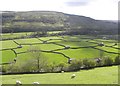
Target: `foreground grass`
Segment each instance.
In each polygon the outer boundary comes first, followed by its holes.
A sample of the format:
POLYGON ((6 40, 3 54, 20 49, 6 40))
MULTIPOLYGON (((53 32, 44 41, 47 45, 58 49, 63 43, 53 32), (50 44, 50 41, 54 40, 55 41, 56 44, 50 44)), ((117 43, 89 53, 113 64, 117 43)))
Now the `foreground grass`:
POLYGON ((42 84, 117 84, 118 82, 118 66, 114 66, 110 67, 96 68, 95 69, 87 70, 83 70, 76 72, 55 73, 38 74, 29 74, 13 75, 3 75, 2 78, 2 83, 5 84, 15 84, 16 80, 20 80, 23 84, 31 84, 36 81, 42 84), (73 73, 77 75, 76 76, 74 79, 71 79, 71 76, 73 73))

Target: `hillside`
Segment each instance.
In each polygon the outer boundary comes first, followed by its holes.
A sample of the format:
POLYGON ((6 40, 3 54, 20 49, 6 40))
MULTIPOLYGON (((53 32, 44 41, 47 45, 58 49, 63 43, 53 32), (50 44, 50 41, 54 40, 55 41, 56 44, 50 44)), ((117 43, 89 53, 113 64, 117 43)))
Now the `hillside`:
POLYGON ((66 30, 72 32, 76 32, 80 34, 117 34, 117 23, 113 22, 107 21, 96 20, 88 17, 75 15, 66 14, 61 12, 47 11, 35 11, 17 12, 7 11, 2 13, 2 31, 3 33, 14 32, 27 32, 44 31, 64 31, 66 30))

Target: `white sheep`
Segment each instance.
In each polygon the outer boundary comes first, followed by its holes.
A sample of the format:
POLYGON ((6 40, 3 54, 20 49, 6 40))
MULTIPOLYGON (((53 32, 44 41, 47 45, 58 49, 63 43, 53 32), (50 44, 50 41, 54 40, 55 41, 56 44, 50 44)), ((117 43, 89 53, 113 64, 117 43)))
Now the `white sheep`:
POLYGON ((65 46, 65 49, 69 49, 71 47, 69 46, 65 46))
POLYGON ((98 45, 102 47, 103 45, 104 47, 104 43, 102 42, 98 44, 98 45))
POLYGON ((39 82, 33 82, 33 84, 39 84, 39 82))
POLYGON ((22 85, 21 81, 17 80, 16 83, 16 85, 22 85))
POLYGON ((71 79, 75 78, 76 76, 77 75, 73 74, 71 75, 71 79))
POLYGON ((64 73, 64 71, 61 71, 61 73, 64 73))

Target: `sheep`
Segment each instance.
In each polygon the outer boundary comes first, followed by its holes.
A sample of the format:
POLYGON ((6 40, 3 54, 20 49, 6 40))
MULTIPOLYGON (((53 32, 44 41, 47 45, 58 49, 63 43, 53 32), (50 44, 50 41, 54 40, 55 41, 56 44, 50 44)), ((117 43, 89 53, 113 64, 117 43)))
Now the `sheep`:
POLYGON ((20 46, 17 46, 17 48, 22 48, 22 45, 18 45, 20 46))
POLYGON ((61 73, 64 73, 64 71, 61 71, 61 73))
POLYGON ((71 47, 69 46, 65 46, 65 49, 69 49, 71 47))
POLYGON ((71 75, 71 79, 75 78, 76 76, 77 75, 73 74, 71 75))
POLYGON ((73 59, 69 58, 68 61, 69 65, 73 59))
POLYGON ((39 84, 39 82, 33 82, 33 84, 39 84))
POLYGON ((103 60, 101 58, 97 58, 95 59, 97 63, 99 63, 103 60))
POLYGON ((103 45, 104 47, 104 43, 102 42, 97 45, 102 47, 103 45))
POLYGON ((22 85, 21 81, 17 80, 16 83, 16 85, 22 85))

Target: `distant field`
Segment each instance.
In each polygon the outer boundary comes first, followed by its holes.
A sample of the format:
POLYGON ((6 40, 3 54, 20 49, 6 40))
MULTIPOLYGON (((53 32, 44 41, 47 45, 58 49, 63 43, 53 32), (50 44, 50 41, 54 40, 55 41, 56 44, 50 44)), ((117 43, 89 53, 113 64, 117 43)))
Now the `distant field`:
MULTIPOLYGON (((12 38, 16 38, 26 36, 28 36, 34 33, 35 32, 23 32, 19 33, 5 33, 1 35, 2 39, 12 38)), ((57 33, 64 32, 62 31, 50 31, 46 33, 51 34, 52 34, 55 33, 53 34, 57 33)))
POLYGON ((20 80, 22 83, 23 84, 32 84, 34 82, 39 82, 41 84, 118 84, 118 66, 113 66, 111 67, 95 68, 96 69, 88 70, 83 70, 76 72, 72 72, 58 73, 54 73, 38 74, 29 74, 13 75, 3 75, 2 78, 2 83, 5 84, 15 84, 16 80, 20 80), (73 79, 71 79, 71 75, 73 74, 76 74, 76 77, 73 79))
POLYGON ((2 34, 2 38, 5 39, 10 38, 14 38, 24 36, 30 35, 32 32, 24 32, 20 33, 6 33, 2 34))
POLYGON ((103 50, 102 53, 103 56, 108 56, 112 58, 115 58, 118 54, 117 55, 119 49, 118 48, 119 42, 118 44, 114 46, 115 42, 116 43, 118 42, 114 40, 112 40, 94 39, 93 41, 93 37, 91 37, 80 35, 82 36, 68 36, 60 37, 62 36, 56 37, 57 36, 49 37, 32 38, 22 39, 10 40, 4 41, 0 41, 0 44, 2 44, 2 49, 0 49, 1 50, 0 53, 2 53, 2 63, 11 62, 15 58, 15 54, 14 53, 11 49, 13 48, 13 50, 17 53, 17 63, 27 62, 25 61, 33 58, 29 52, 26 52, 31 48, 32 48, 36 47, 41 50, 43 51, 51 51, 49 52, 50 53, 45 52, 41 52, 41 55, 49 59, 48 60, 48 61, 58 63, 63 62, 67 62, 67 58, 66 57, 62 55, 63 54, 65 55, 70 58, 80 59, 85 58, 93 58, 100 57, 101 50, 103 50), (101 47, 97 45, 100 43, 103 42, 105 46, 101 47), (63 53, 62 54, 58 54, 51 52, 52 51, 57 52, 63 53), (22 47, 23 48, 18 48, 19 46, 20 44, 22 47), (70 48, 65 48, 68 46, 70 48), (9 50, 4 50, 7 49, 9 50), (22 52, 24 53, 21 53, 22 52))

